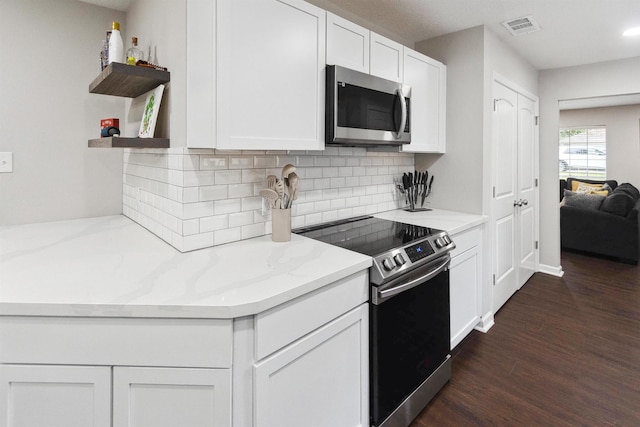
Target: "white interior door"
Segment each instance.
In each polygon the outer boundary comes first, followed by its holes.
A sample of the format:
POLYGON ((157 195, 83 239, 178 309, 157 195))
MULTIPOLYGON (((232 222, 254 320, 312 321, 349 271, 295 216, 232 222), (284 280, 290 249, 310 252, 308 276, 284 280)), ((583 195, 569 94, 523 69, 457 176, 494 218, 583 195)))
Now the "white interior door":
POLYGON ((534 97, 521 94, 495 80, 494 87, 493 141, 493 172, 494 193, 493 216, 494 244, 494 271, 495 277, 493 297, 493 308, 495 313, 533 274, 537 268, 538 204, 537 171, 538 146, 537 109, 537 101, 534 97))
POLYGON ((516 208, 514 204, 518 197, 517 186, 517 172, 518 100, 517 93, 494 81, 493 145, 493 186, 494 196, 492 221, 493 229, 494 280, 493 299, 493 308, 495 313, 504 304, 517 289, 516 248, 516 208))
POLYGON ((522 95, 518 95, 518 202, 517 213, 518 223, 517 237, 518 243, 518 270, 517 287, 520 288, 532 276, 536 269, 537 253, 535 246, 537 238, 537 214, 538 210, 536 177, 537 173, 537 127, 536 122, 537 106, 535 101, 522 95))

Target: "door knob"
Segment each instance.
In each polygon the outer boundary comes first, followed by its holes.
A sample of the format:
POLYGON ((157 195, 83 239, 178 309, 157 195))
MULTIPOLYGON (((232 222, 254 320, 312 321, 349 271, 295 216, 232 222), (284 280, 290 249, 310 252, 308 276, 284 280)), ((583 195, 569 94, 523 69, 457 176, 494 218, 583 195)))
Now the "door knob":
POLYGON ((525 199, 521 201, 521 205, 525 205, 524 206, 528 205, 528 201, 529 200, 525 199))
POLYGON ((522 205, 522 200, 519 201, 515 200, 514 201, 513 206, 516 207, 521 207, 522 205))

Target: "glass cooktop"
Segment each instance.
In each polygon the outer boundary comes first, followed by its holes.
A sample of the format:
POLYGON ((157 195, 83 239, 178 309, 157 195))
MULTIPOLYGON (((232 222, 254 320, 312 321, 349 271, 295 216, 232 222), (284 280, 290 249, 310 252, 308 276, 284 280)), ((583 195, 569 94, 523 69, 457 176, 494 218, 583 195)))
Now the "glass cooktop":
POLYGON ((375 256, 393 249, 399 248, 416 241, 440 232, 439 230, 387 220, 375 218, 370 216, 359 217, 292 230, 294 233, 370 256, 375 256))

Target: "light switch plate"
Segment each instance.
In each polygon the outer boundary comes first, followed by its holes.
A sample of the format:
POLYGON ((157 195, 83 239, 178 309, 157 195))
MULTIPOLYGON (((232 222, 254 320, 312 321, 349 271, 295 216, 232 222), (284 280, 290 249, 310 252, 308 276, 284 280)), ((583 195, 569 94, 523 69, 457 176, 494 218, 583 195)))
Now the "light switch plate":
POLYGON ((13 171, 13 159, 12 152, 0 152, 0 173, 12 173, 13 171))

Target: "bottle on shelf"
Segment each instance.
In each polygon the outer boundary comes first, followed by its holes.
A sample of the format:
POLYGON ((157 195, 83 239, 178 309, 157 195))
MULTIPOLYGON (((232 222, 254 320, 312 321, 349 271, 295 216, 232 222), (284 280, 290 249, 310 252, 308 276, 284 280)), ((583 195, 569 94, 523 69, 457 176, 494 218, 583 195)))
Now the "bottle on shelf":
POLYGON ((132 46, 127 50, 126 55, 126 63, 129 65, 136 65, 137 61, 144 60, 144 55, 142 51, 137 47, 138 43, 137 37, 132 37, 132 46))
POLYGON ((123 41, 120 32, 120 24, 117 22, 113 22, 112 27, 111 34, 109 38, 108 59, 109 63, 117 62, 122 63, 124 55, 124 50, 123 41))

